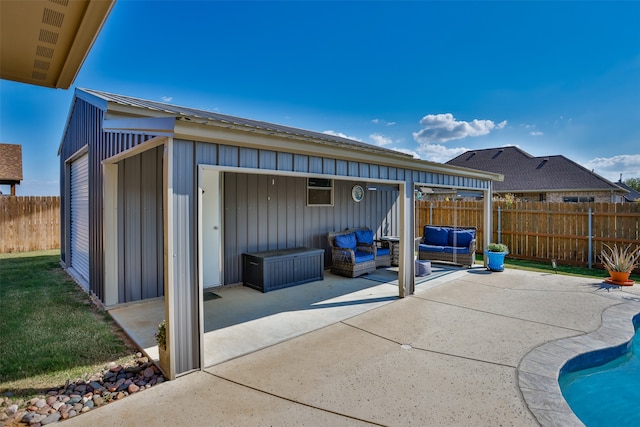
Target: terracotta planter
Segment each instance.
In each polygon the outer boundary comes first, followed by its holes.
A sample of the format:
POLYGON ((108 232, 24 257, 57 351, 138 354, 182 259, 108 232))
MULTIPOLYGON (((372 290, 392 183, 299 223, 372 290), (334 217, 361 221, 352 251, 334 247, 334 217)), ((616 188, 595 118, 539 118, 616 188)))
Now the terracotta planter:
POLYGON ((623 283, 628 281, 631 273, 629 272, 628 272, 609 271, 610 276, 612 280, 612 281, 617 282, 623 283))

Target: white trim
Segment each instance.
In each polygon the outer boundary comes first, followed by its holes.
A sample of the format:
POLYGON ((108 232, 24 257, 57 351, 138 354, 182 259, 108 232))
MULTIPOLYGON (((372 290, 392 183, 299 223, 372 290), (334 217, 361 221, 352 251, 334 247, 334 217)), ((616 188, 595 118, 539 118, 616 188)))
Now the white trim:
MULTIPOLYGON (((492 194, 492 187, 493 185, 490 181, 490 186, 484 193, 484 197, 483 204, 484 208, 483 235, 483 249, 487 248, 491 241, 492 233, 493 212, 492 203, 493 205, 492 194)), ((483 253, 483 259, 485 269, 487 267, 488 261, 487 255, 483 253)))
POLYGON ((169 354, 170 363, 168 376, 171 380, 175 379, 175 374, 176 370, 175 365, 176 352, 173 344, 177 332, 173 326, 172 321, 175 316, 174 303, 174 250, 173 227, 174 216, 173 215, 173 138, 167 138, 164 145, 163 166, 163 178, 164 196, 163 200, 165 216, 164 227, 164 263, 165 267, 164 282, 165 310, 165 319, 167 323, 167 351, 169 354))
MULTIPOLYGON (((486 191, 488 188, 483 188, 471 186, 457 185, 450 185, 429 183, 415 182, 414 185, 416 187, 428 187, 435 188, 458 189, 462 189, 478 191, 486 191)), ((491 180, 485 180, 486 182, 491 183, 491 180)))
POLYGON ((336 180, 358 182, 369 182, 395 184, 398 185, 406 182, 402 180, 366 178, 352 176, 313 173, 290 171, 286 171, 266 169, 261 169, 227 166, 223 166, 204 164, 198 164, 199 167, 206 169, 219 170, 225 172, 229 172, 250 174, 273 175, 299 177, 311 177, 328 178, 336 180))
POLYGON ((83 146, 71 155, 66 159, 65 158, 65 163, 71 163, 79 158, 83 155, 88 153, 89 149, 89 148, 88 144, 86 144, 83 146))
POLYGON ((400 219, 399 230, 399 235, 401 238, 401 243, 399 246, 399 257, 398 264, 399 268, 398 277, 399 297, 402 298, 413 294, 415 286, 414 267, 414 228, 413 213, 415 209, 414 198, 414 186, 409 186, 404 180, 400 184, 400 198, 399 215, 400 219))
POLYGON ((114 163, 103 163, 103 237, 104 259, 104 305, 108 307, 118 303, 118 271, 119 271, 118 258, 118 165, 114 163))
POLYGON ((198 279, 198 300, 197 304, 198 308, 198 324, 199 332, 198 336, 199 360, 199 364, 201 368, 204 366, 205 355, 204 346, 204 303, 203 298, 204 282, 203 263, 203 244, 202 231, 203 227, 202 222, 202 181, 203 169, 201 165, 197 165, 198 174, 197 179, 197 226, 196 235, 197 239, 198 279))
POLYGON ((161 136, 159 137, 155 137, 136 146, 105 159, 101 162, 104 164, 116 163, 127 158, 132 157, 148 150, 167 143, 168 138, 165 136, 161 136))

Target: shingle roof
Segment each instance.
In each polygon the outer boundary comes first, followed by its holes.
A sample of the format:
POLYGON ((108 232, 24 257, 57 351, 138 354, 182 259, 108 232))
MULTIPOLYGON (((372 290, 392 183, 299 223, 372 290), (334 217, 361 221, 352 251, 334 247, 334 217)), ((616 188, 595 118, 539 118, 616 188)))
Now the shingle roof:
POLYGON ((384 148, 351 139, 319 132, 297 128, 250 119, 227 115, 214 112, 136 98, 83 88, 79 88, 75 91, 88 93, 108 102, 125 106, 130 106, 164 113, 168 116, 174 116, 184 120, 191 121, 214 122, 231 125, 285 135, 312 139, 317 141, 342 145, 387 155, 396 156, 403 158, 413 158, 413 156, 397 151, 384 148))
POLYGON ((516 147, 503 147, 468 151, 445 163, 447 164, 503 174, 505 181, 494 183, 494 190, 498 192, 517 192, 561 190, 613 190, 619 192, 624 192, 613 183, 561 155, 535 157, 516 147))
POLYGON ((23 179, 22 168, 22 149, 21 145, 11 144, 0 144, 0 183, 6 184, 9 183, 18 183, 23 179))
POLYGON ((620 181, 619 181, 615 183, 615 184, 624 189, 629 191, 629 193, 624 195, 625 200, 629 202, 633 202, 637 200, 640 200, 640 192, 636 191, 636 190, 620 181))

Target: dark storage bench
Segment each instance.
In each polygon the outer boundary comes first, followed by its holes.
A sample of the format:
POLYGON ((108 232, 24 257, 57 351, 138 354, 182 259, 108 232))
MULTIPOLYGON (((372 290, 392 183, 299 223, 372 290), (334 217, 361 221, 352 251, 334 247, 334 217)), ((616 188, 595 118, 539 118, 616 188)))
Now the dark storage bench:
POLYGON ((243 283, 247 286, 265 292, 324 279, 324 249, 318 249, 301 247, 299 248, 247 253, 243 253, 243 283))

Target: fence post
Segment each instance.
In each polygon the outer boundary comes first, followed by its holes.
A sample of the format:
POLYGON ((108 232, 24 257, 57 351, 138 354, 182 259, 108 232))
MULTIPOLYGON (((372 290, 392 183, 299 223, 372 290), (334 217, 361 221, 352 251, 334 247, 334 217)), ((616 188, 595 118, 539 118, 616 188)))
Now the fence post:
POLYGON ((497 241, 498 243, 502 243, 501 236, 501 207, 499 204, 497 209, 498 215, 497 234, 497 241))
POLYGON ((589 207, 589 261, 589 268, 593 268, 593 229, 592 231, 593 225, 593 213, 589 207))
POLYGON ((429 224, 433 224, 433 202, 430 202, 430 211, 429 224))

